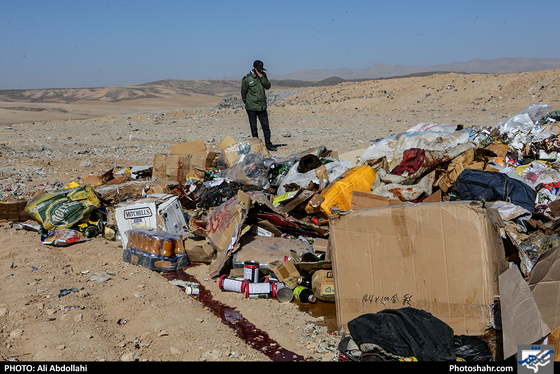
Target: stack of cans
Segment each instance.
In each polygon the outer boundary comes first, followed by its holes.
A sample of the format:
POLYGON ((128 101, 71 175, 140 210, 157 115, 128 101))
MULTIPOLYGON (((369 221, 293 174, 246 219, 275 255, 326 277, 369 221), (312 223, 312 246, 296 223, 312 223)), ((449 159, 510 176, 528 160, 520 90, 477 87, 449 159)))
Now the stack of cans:
POLYGON ((268 277, 261 281, 259 268, 260 264, 256 261, 244 261, 244 269, 243 278, 229 276, 223 275, 219 281, 219 286, 221 290, 243 293, 248 298, 276 298, 281 302, 287 302, 291 301, 293 297, 292 290, 287 287, 276 279, 268 277))

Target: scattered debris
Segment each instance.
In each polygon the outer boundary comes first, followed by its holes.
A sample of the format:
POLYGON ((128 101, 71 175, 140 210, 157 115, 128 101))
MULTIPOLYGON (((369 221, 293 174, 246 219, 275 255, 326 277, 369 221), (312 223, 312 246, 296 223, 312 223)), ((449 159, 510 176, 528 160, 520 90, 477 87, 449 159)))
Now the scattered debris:
MULTIPOLYGON (((11 216, 29 217, 38 224, 11 222, 12 228, 40 233, 43 244, 66 246, 100 237, 121 241, 124 261, 158 272, 180 270, 196 262, 209 264, 209 276, 225 292, 238 292, 240 297, 302 303, 336 303, 338 327, 347 334, 337 347, 340 361, 456 361, 483 362, 504 360, 516 355, 511 346, 540 344, 559 328, 560 301, 549 296, 560 294, 560 275, 557 271, 560 221, 560 177, 558 113, 550 105, 534 104, 493 127, 466 128, 443 123, 420 122, 404 133, 371 142, 367 148, 339 158, 338 153, 323 146, 284 158, 272 157, 258 138, 235 140, 228 135, 220 144, 221 153, 208 152, 202 139, 169 146, 169 154, 154 154, 154 165, 129 167, 119 172, 88 177, 86 184, 72 183, 61 189, 38 195, 23 206, 5 206, 11 216), (516 331, 517 326, 528 326, 527 316, 534 327, 530 333, 516 331), (508 339, 500 349, 493 343, 508 339)), ((200 283, 178 280, 169 281, 194 297, 201 293, 200 283)), ((111 274, 90 274, 87 281, 107 282, 111 274)), ((327 342, 317 342, 317 351, 331 352, 336 349, 327 342)), ((59 298, 77 290, 72 288, 60 290, 59 298)), ((120 318, 116 323, 123 326, 128 319, 120 318)))

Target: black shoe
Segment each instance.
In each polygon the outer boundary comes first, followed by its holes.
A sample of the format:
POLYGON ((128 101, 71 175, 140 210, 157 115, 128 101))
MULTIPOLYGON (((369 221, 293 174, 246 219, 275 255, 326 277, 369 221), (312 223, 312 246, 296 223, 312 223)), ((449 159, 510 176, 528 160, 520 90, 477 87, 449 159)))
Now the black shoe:
POLYGON ((273 145, 268 145, 270 146, 266 146, 267 150, 272 151, 277 151, 277 147, 273 145))

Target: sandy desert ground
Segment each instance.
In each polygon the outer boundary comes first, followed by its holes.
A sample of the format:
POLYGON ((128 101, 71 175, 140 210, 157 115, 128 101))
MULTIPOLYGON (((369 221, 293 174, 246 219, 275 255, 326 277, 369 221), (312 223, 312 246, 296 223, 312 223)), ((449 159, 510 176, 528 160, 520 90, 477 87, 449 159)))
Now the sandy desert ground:
MULTIPOLYGON (((334 304, 315 309, 271 299, 247 299, 236 293, 219 291, 216 279, 209 279, 207 265, 190 266, 186 271, 211 293, 213 299, 230 308, 217 310, 172 284, 159 273, 123 262, 121 243, 100 238, 66 247, 43 246, 36 232, 12 229, 9 221, 0 221, 1 244, 0 253, 0 357, 4 361, 271 361, 271 352, 284 351, 310 361, 336 361, 336 346, 341 339, 333 326, 334 304), (256 339, 244 337, 235 327, 244 323, 224 323, 224 313, 238 314, 255 327, 258 341, 270 339, 271 343, 265 350, 251 344, 256 339), (94 273, 111 276, 104 283, 91 278, 94 273), (78 291, 61 296, 59 291, 74 288, 78 291)), ((151 164, 155 153, 167 153, 171 144, 203 138, 209 150, 217 151, 219 142, 228 135, 238 140, 250 136, 245 111, 238 108, 214 109, 226 95, 131 101, 86 103, 82 101, 64 104, 63 112, 60 103, 2 102, 0 113, 0 192, 2 201, 24 199, 109 170, 151 164)), ((505 74, 449 74, 344 83, 333 86, 289 90, 292 94, 270 105, 269 112, 274 143, 283 145, 273 155, 283 157, 321 145, 342 152, 368 147, 369 141, 403 132, 420 121, 480 126, 495 126, 533 103, 548 104, 555 110, 560 109, 560 70, 505 74)))

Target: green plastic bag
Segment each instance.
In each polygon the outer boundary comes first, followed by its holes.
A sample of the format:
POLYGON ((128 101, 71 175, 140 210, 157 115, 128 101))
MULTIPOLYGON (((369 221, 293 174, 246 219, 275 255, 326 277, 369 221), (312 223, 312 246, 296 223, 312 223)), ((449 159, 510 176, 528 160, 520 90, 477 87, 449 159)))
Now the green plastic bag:
POLYGON ((93 189, 90 185, 86 185, 69 189, 64 189, 58 190, 44 194, 28 202, 24 210, 37 222, 41 224, 43 228, 50 231, 56 228, 69 228, 77 223, 88 213, 94 210, 101 205, 100 200, 93 189))

